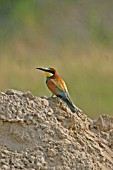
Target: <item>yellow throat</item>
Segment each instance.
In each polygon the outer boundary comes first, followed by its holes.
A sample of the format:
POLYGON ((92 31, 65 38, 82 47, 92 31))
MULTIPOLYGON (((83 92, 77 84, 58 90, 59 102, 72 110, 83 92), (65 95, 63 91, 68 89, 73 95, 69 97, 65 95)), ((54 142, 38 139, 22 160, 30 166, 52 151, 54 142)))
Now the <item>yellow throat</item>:
POLYGON ((48 72, 45 72, 46 77, 50 77, 54 75, 53 74, 48 72))

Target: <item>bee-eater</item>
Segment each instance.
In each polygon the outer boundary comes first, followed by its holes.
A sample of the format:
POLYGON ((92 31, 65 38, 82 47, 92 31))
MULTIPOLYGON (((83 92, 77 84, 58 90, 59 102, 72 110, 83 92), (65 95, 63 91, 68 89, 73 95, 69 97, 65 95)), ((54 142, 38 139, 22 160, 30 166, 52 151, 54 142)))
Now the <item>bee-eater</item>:
POLYGON ((82 111, 80 110, 79 109, 75 107, 70 98, 65 82, 62 79, 58 74, 56 70, 53 68, 35 68, 43 71, 44 71, 46 76, 46 82, 47 86, 52 93, 58 97, 67 104, 71 111, 75 113, 75 112, 77 113, 82 111))

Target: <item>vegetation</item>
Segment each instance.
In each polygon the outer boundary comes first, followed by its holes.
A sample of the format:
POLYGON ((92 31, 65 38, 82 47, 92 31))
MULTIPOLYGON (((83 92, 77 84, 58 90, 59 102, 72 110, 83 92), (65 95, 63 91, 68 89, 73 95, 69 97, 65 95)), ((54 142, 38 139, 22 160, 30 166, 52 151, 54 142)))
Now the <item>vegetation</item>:
POLYGON ((83 111, 91 117, 95 117, 100 114, 112 114, 113 106, 112 102, 113 100, 113 65, 112 67, 113 59, 113 52, 112 47, 113 43, 112 20, 113 11, 112 10, 112 2, 102 1, 97 2, 73 1, 46 1, 26 0, 12 1, 0 1, 0 26, 0 38, 1 36, 0 49, 0 90, 4 91, 9 88, 12 88, 24 91, 30 90, 35 95, 39 96, 46 95, 51 95, 45 84, 44 77, 42 73, 35 69, 38 66, 47 67, 51 66, 56 68, 67 84, 71 97, 76 105, 80 107, 83 111))

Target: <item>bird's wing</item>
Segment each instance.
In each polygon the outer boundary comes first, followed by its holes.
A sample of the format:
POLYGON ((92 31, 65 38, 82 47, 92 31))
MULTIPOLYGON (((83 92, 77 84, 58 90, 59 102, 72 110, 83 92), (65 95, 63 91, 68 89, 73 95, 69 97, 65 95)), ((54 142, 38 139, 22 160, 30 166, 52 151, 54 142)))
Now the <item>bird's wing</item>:
POLYGON ((58 81, 58 78, 57 80, 54 79, 48 80, 47 83, 48 88, 52 91, 51 92, 60 98, 65 102, 67 102, 68 99, 68 102, 72 103, 71 99, 70 98, 69 94, 67 90, 67 88, 64 81, 61 79, 58 81))
POLYGON ((68 93, 68 91, 65 83, 62 79, 54 80, 56 79, 51 79, 51 80, 56 86, 58 88, 63 91, 68 93))

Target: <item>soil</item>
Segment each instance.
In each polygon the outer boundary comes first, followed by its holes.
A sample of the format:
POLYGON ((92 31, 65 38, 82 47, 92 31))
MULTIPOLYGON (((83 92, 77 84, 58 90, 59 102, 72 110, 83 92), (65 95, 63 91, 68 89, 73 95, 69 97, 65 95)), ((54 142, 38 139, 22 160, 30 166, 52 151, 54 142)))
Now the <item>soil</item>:
POLYGON ((45 96, 41 97, 37 97, 33 96, 30 92, 22 92, 14 90, 7 90, 6 94, 2 92, 0 94, 0 170, 66 170, 113 170, 113 117, 106 115, 100 115, 97 120, 92 120, 86 116, 83 112, 78 115, 71 112, 67 106, 59 99, 55 97, 46 98, 45 96))

